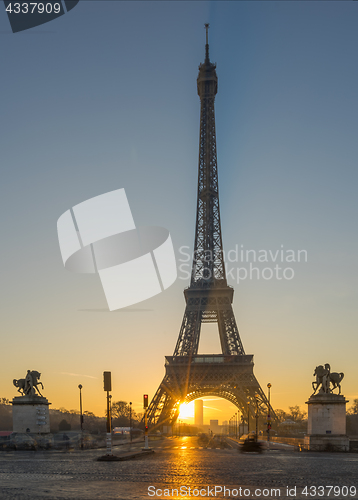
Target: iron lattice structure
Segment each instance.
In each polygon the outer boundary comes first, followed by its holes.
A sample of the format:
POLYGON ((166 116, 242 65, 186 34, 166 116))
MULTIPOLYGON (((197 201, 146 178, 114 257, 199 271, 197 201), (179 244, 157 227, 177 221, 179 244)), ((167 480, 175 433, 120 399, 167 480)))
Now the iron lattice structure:
MULTIPOLYGON (((208 25, 206 25, 205 61, 199 67, 199 74, 197 80, 197 88, 201 103, 197 207, 194 254, 190 286, 184 291, 186 307, 178 339, 173 356, 167 356, 165 363, 166 372, 164 378, 148 408, 148 422, 151 428, 174 423, 178 416, 180 405, 209 394, 221 397, 230 401, 240 409, 243 415, 255 412, 257 402, 262 413, 268 409, 268 401, 253 373, 253 356, 245 353, 240 337, 232 307, 233 289, 227 285, 222 240, 219 203, 214 102, 218 86, 216 66, 209 60, 208 25), (198 350, 201 327, 204 322, 217 322, 222 354, 216 355, 198 355, 198 350)), ((269 413, 274 416, 271 407, 269 413)))

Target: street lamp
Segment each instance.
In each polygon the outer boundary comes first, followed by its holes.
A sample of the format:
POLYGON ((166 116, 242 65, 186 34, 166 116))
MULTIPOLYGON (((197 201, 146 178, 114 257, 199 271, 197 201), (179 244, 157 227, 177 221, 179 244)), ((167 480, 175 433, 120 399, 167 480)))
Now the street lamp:
POLYGON ((132 402, 129 402, 130 408, 129 407, 130 411, 129 425, 130 429, 129 428, 130 435, 130 442, 132 442, 132 428, 131 430, 132 424, 132 402))
POLYGON ((270 446, 270 437, 271 419, 270 412, 271 408, 270 403, 270 395, 271 383, 269 383, 267 384, 268 390, 268 408, 267 427, 267 434, 268 450, 270 446))
POLYGON ((256 422, 256 432, 255 436, 256 438, 255 440, 257 443, 258 439, 258 420, 259 416, 258 407, 258 403, 257 394, 255 394, 256 408, 256 416, 255 414, 256 422))
POLYGON ((80 391, 80 421, 81 439, 81 449, 83 449, 83 421, 82 404, 82 395, 81 391, 83 386, 80 384, 79 383, 78 387, 80 391))

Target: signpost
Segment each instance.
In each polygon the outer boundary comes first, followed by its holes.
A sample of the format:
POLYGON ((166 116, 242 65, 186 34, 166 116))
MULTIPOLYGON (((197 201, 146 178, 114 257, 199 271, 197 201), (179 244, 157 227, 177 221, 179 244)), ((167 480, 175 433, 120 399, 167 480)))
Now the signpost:
POLYGON ((107 424, 106 447, 106 455, 112 455, 112 446, 111 423, 111 417, 110 398, 110 394, 109 394, 112 389, 111 386, 111 372, 105 371, 107 372, 103 372, 104 386, 104 391, 107 392, 107 424))
POLYGON ((83 386, 80 384, 79 383, 78 387, 80 391, 80 420, 81 438, 81 449, 83 449, 83 419, 82 402, 82 395, 81 391, 83 386))

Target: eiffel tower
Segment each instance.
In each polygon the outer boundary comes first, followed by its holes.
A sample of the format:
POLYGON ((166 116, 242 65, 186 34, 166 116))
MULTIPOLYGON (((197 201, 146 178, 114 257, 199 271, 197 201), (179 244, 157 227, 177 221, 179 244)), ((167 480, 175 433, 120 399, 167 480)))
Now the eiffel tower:
POLYGON ((228 400, 241 410, 242 415, 254 414, 258 405, 262 414, 267 410, 270 415, 275 416, 253 372, 253 355, 246 355, 238 330, 232 307, 234 289, 227 284, 223 251, 219 204, 214 102, 218 84, 216 65, 209 60, 208 23, 206 26, 205 62, 199 65, 199 74, 197 80, 197 89, 201 104, 197 209, 194 254, 190 285, 184 292, 186 307, 176 346, 173 355, 165 358, 165 376, 148 408, 148 423, 150 428, 173 424, 178 417, 180 405, 204 396, 213 395, 228 400), (222 353, 217 355, 198 355, 198 347, 202 323, 217 323, 222 353))

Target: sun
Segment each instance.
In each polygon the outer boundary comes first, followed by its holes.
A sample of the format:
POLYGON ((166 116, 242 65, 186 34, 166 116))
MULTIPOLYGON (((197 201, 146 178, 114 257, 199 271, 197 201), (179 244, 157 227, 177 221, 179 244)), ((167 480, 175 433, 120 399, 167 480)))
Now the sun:
POLYGON ((178 418, 181 419, 187 419, 194 418, 194 402, 189 402, 191 403, 185 403, 181 404, 179 410, 179 414, 178 418))

